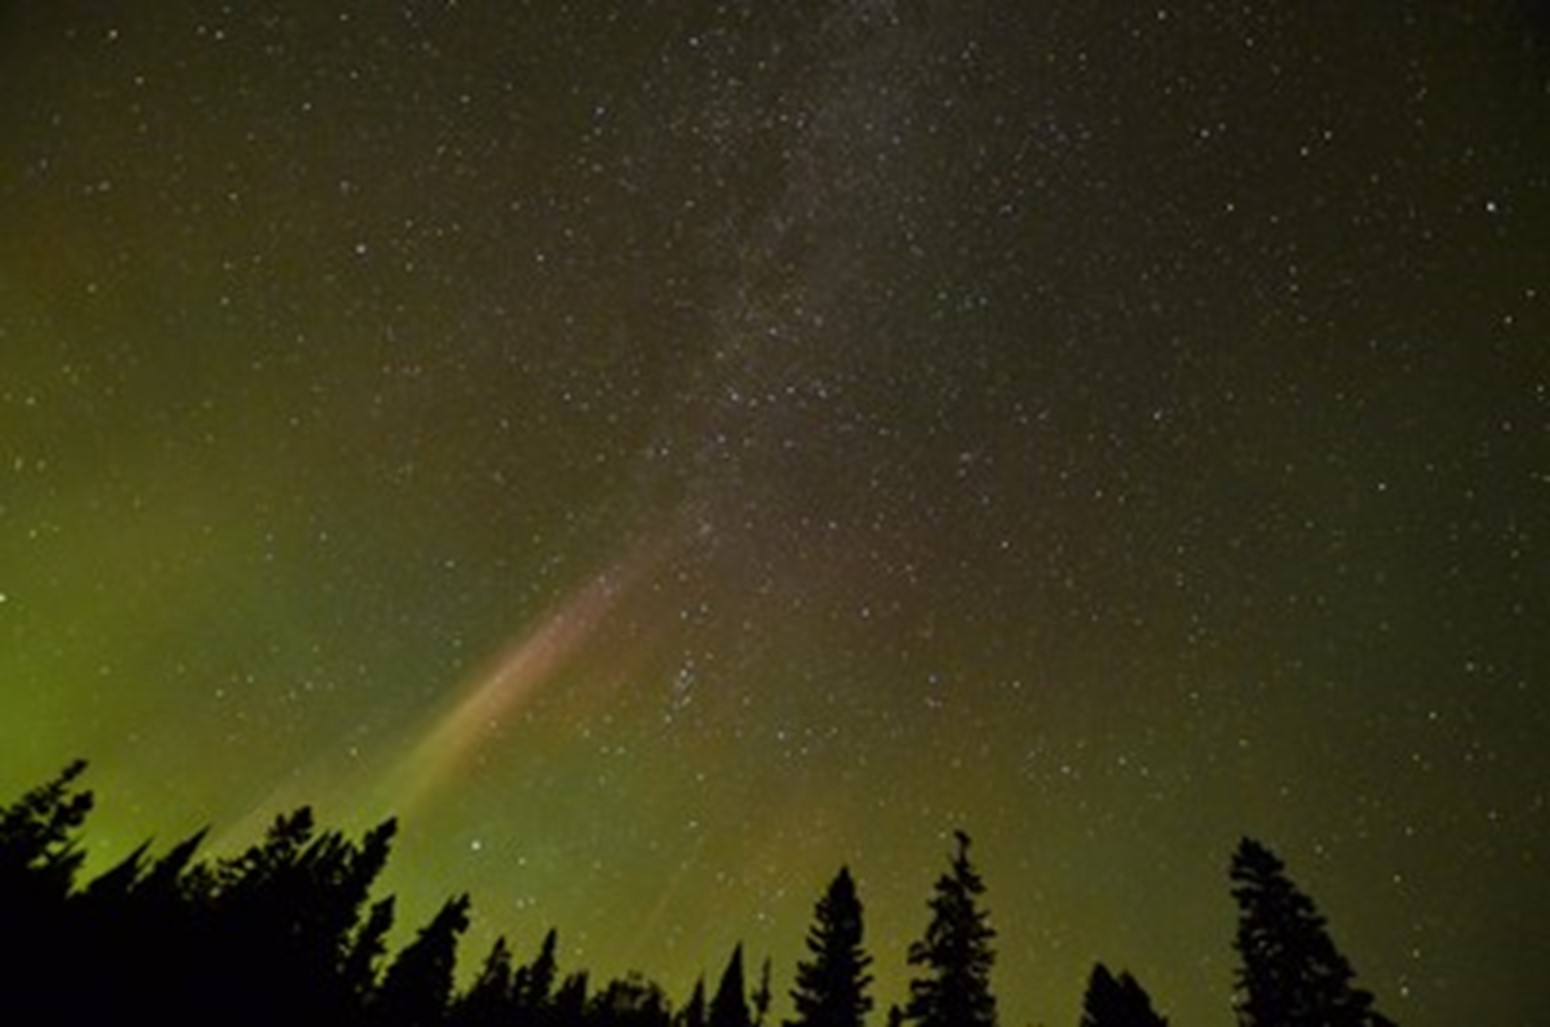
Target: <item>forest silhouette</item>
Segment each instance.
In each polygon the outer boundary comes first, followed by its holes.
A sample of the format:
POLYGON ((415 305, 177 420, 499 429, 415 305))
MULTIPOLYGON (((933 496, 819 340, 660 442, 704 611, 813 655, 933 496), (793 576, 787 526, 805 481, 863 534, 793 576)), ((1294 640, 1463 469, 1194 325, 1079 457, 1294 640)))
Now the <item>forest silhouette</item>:
MULTIPOLYGON (((397 825, 390 819, 355 840, 317 825, 308 807, 277 818, 261 840, 234 858, 199 858, 203 831, 153 857, 148 844, 85 883, 81 837, 94 797, 79 784, 86 765, 79 760, 0 811, 0 925, 6 941, 0 961, 0 1023, 63 1025, 116 1021, 167 1027, 197 1024, 409 1027, 771 1027, 772 969, 768 959, 750 990, 741 945, 735 946, 709 998, 703 977, 680 1005, 648 978, 634 973, 595 986, 584 969, 561 972, 553 928, 527 962, 519 962, 504 937, 496 941, 466 988, 457 987, 458 940, 470 923, 470 896, 454 896, 397 952, 388 951, 395 899, 374 896, 373 886, 388 861, 397 825)), ((1392 1027, 1331 941, 1314 903, 1291 882, 1280 859, 1260 842, 1245 838, 1232 857, 1228 876, 1238 908, 1235 1009, 1240 1027, 1392 1027)), ((958 831, 948 866, 932 887, 928 928, 908 949, 909 995, 886 1012, 887 1027, 998 1027, 991 974, 996 960, 983 880, 970 859, 970 837, 958 831)), ((818 901, 789 993, 795 1016, 780 1027, 862 1027, 874 1007, 860 896, 848 868, 842 866, 818 901)), ((1088 981, 1079 1027, 1166 1027, 1139 981, 1098 963, 1088 981)))

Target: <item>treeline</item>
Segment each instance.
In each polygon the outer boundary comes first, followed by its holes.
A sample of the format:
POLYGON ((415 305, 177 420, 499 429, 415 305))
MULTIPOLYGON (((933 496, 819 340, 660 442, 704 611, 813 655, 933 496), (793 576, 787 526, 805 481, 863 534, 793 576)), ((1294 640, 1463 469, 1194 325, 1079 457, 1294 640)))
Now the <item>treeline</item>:
MULTIPOLYGON (((739 945, 709 995, 703 978, 680 1005, 650 980, 635 974, 595 985, 584 969, 561 973, 552 929, 528 961, 519 962, 504 938, 497 940, 468 987, 456 988, 457 944, 469 923, 469 896, 452 897, 398 952, 388 952, 395 900, 371 894, 397 830, 391 819, 356 840, 317 827, 308 808, 277 819, 262 840, 235 858, 197 859, 202 832, 154 858, 146 845, 84 884, 80 838, 93 798, 77 784, 85 766, 79 762, 4 808, 0 822, 0 1023, 79 1024, 115 1021, 149 1025, 339 1025, 343 1027, 766 1027, 772 1000, 770 962, 750 989, 739 945)), ((1312 901, 1291 883, 1276 855, 1246 838, 1232 858, 1230 877, 1238 909, 1237 1015, 1241 1027, 1390 1027, 1330 940, 1312 901)), ((995 935, 983 902, 985 885, 970 859, 970 839, 960 832, 948 866, 933 887, 927 931, 908 949, 909 995, 886 1012, 887 1027, 997 1027, 997 1008, 991 985, 995 935)), ((795 1016, 782 1027, 862 1027, 874 1009, 860 898, 848 869, 842 868, 819 899, 789 993, 795 1016)), ((1088 981, 1080 1027, 1166 1027, 1145 990, 1131 975, 1097 964, 1088 981)))

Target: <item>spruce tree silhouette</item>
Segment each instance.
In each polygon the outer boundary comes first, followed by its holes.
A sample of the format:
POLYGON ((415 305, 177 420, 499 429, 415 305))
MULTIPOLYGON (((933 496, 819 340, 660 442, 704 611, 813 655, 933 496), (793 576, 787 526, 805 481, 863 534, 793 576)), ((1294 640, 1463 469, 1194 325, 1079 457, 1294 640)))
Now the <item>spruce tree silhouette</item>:
POLYGON ((721 978, 709 1008, 708 1027, 751 1027, 751 1016, 746 997, 742 946, 740 942, 735 947, 721 978))
POLYGON ((494 1027, 505 1022, 511 1013, 513 972, 510 952, 505 937, 501 936, 496 939, 477 976, 467 991, 456 1000, 451 1022, 459 1027, 494 1027))
POLYGON ((25 793, 0 813, 0 919, 7 943, 0 961, 0 985, 8 995, 3 1019, 40 1022, 63 1022, 79 1007, 80 988, 71 986, 59 955, 75 947, 66 906, 84 857, 75 838, 94 804, 91 792, 79 790, 77 783, 87 766, 79 760, 68 765, 56 778, 25 793))
POLYGON ((588 1002, 586 1016, 586 1027, 671 1027, 672 1013, 667 999, 660 987, 635 972, 623 978, 612 981, 588 1002))
POLYGON ((861 1027, 873 1001, 866 993, 872 979, 866 971, 872 960, 862 947, 863 933, 862 906, 848 868, 842 867, 815 908, 814 922, 805 941, 811 958, 797 963, 795 986, 791 992, 796 1011, 796 1018, 787 1022, 786 1027, 861 1027))
POLYGON ((675 1018, 675 1027, 707 1027, 707 1008, 704 977, 700 976, 696 981, 690 997, 675 1018))
POLYGON ((87 767, 85 761, 77 760, 68 765, 55 779, 31 790, 0 813, 0 907, 13 922, 27 922, 39 913, 55 914, 72 890, 84 857, 74 838, 94 805, 92 792, 78 790, 76 783, 87 767))
POLYGON ((753 1027, 764 1027, 773 998, 771 979, 772 975, 772 960, 767 956, 761 964, 760 981, 750 997, 753 1010, 753 1027))
MULTIPOLYGON (((535 1023, 543 1020, 559 1001, 554 989, 558 976, 557 945, 557 931, 551 928, 546 934, 533 961, 517 971, 513 985, 513 996, 517 1011, 535 1023)), ((584 975, 581 983, 584 996, 586 982, 584 975)), ((574 996, 567 996, 567 1001, 572 1001, 574 996)))
MULTIPOLYGON (((504 938, 497 939, 468 991, 454 1001, 451 1022, 461 1027, 480 1027, 487 1024, 498 1024, 502 1027, 573 1027, 597 1016, 611 1016, 607 1009, 624 1008, 639 998, 641 1008, 630 1007, 632 1017, 648 1006, 644 993, 630 990, 633 985, 657 987, 637 975, 612 984, 620 985, 607 1000, 600 994, 588 1000, 586 973, 571 975, 556 992, 554 985, 558 976, 556 931, 550 928, 532 962, 518 967, 512 967, 510 950, 504 938)), ((670 1010, 664 996, 661 1006, 670 1010)))
POLYGON ((469 923, 469 896, 461 895, 447 901, 413 941, 402 950, 390 966, 376 996, 374 1022, 382 1027, 432 1027, 446 1020, 453 990, 457 942, 469 923))
POLYGON ((391 906, 379 905, 365 928, 356 928, 362 906, 387 857, 394 826, 390 821, 369 833, 358 847, 336 832, 315 833, 308 809, 278 819, 263 842, 240 856, 212 864, 194 861, 205 832, 189 837, 155 860, 146 843, 81 888, 75 885, 82 860, 76 837, 91 807, 91 794, 77 789, 85 763, 79 762, 0 812, 0 919, 11 956, 1 970, 9 998, 3 1011, 6 1022, 67 1023, 150 1018, 163 1025, 206 1022, 214 1015, 233 1027, 297 1018, 346 1024, 357 1020, 364 996, 375 987, 374 960, 381 952, 391 906), (81 968, 90 968, 92 987, 79 987, 81 968))
MULTIPOLYGON (((0 811, 0 1008, 0 1023, 59 1025, 117 1020, 171 1027, 218 1022, 233 1027, 293 1022, 359 1027, 494 1027, 672 1027, 674 1011, 659 986, 636 973, 612 982, 589 1000, 587 973, 572 973, 557 990, 557 934, 549 930, 532 962, 513 971, 505 941, 497 943, 469 992, 453 999, 457 941, 468 925, 468 896, 452 898, 380 974, 395 909, 392 895, 371 903, 371 887, 387 861, 396 824, 388 820, 355 843, 336 831, 318 831, 309 807, 278 817, 260 841, 234 857, 202 863, 194 860, 205 833, 194 834, 157 859, 145 843, 81 888, 76 882, 82 862, 77 836, 91 807, 91 795, 77 788, 84 764, 77 763, 0 811)), ((748 1027, 739 949, 723 981, 716 1014, 732 1027, 748 1027)), ((708 1027, 702 985, 694 1027, 708 1027)))
POLYGON ((187 987, 192 1006, 231 1006, 222 1016, 234 1024, 265 1024, 302 1015, 330 1022, 347 1018, 358 1010, 361 997, 372 985, 375 950, 380 950, 390 908, 377 907, 363 930, 356 929, 374 881, 386 863, 397 824, 390 820, 369 832, 358 846, 336 831, 316 832, 312 811, 305 807, 277 818, 262 841, 237 857, 191 871, 185 892, 194 904, 202 941, 195 953, 187 987))
POLYGON ((1284 864, 1271 850, 1253 839, 1243 838, 1231 862, 1230 875, 1239 912, 1235 948, 1243 961, 1236 978, 1238 1019, 1241 1027, 1392 1027, 1392 1023, 1372 1008, 1373 995, 1353 985, 1354 971, 1327 935, 1326 922, 1311 902, 1284 874, 1284 864))
POLYGON ((996 932, 988 925, 988 913, 977 904, 986 887, 968 859, 970 838, 960 830, 954 834, 958 846, 949 872, 939 878, 929 904, 932 914, 925 936, 909 946, 908 965, 924 968, 925 974, 910 981, 910 998, 903 1012, 905 1019, 924 1027, 994 1027, 997 1017, 995 1000, 990 988, 990 972, 995 958, 990 943, 996 932))
POLYGON ((567 976, 555 992, 547 1013, 548 1022, 567 1027, 583 1024, 587 1005, 589 977, 586 971, 578 971, 567 976))
POLYGON ((1153 1010, 1149 997, 1136 980, 1127 972, 1122 972, 1117 980, 1101 962, 1094 965, 1085 995, 1080 1027, 1167 1027, 1167 1021, 1153 1010))
POLYGON ((356 928, 351 936, 341 971, 345 988, 352 999, 354 1009, 364 1009, 371 1000, 378 985, 380 971, 387 954, 387 936, 394 922, 395 898, 388 896, 371 904, 365 921, 356 928))
POLYGON ((195 997, 179 986, 179 970, 198 958, 199 911, 184 889, 194 856, 205 835, 202 831, 175 846, 166 855, 153 861, 148 859, 149 843, 142 845, 121 862, 92 881, 71 899, 70 925, 75 934, 73 948, 82 964, 94 967, 94 986, 72 996, 78 1020, 111 1015, 114 1010, 137 1009, 189 1010, 196 1004, 195 997))
MULTIPOLYGON (((390 819, 353 842, 337 831, 318 831, 308 807, 277 818, 262 840, 234 858, 199 862, 201 831, 154 858, 147 843, 82 887, 80 834, 93 800, 77 783, 86 765, 77 761, 0 812, 0 1022, 49 1025, 121 1020, 175 1027, 219 1021, 228 1027, 296 1022, 363 1027, 752 1027, 741 945, 735 947, 709 1004, 703 977, 677 1016, 659 986, 636 974, 614 981, 590 998, 584 970, 559 980, 556 932, 550 929, 531 963, 514 969, 504 940, 496 943, 472 987, 454 1000, 455 949, 468 924, 468 896, 454 898, 389 962, 386 940, 393 921, 393 897, 372 901, 372 888, 386 863, 397 826, 390 819)), ((1263 845, 1245 838, 1231 861, 1232 894, 1239 906, 1237 1000, 1240 1027, 1391 1027, 1334 946, 1313 903, 1286 878, 1282 862, 1263 845)), ((985 885, 969 859, 970 839, 959 831, 949 871, 936 880, 926 935, 909 947, 909 965, 918 968, 907 1005, 890 1007, 887 1027, 996 1027, 996 1004, 990 989, 994 933, 981 903, 985 885)), ((782 1027, 862 1027, 871 1007, 860 899, 847 869, 842 868, 818 903, 792 992, 797 1018, 782 1027)), ((1097 964, 1089 981, 1081 1027, 1167 1027, 1138 983, 1097 964)), ((769 964, 766 960, 754 1003, 762 1023, 769 1006, 769 964)))

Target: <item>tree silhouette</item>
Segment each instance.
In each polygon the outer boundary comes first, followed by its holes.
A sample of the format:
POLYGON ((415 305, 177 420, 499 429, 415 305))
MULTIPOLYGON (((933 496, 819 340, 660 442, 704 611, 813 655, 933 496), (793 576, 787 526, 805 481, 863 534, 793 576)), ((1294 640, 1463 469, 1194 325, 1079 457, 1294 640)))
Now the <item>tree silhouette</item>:
POLYGON ((1080 1027, 1167 1027, 1167 1021, 1153 1010, 1149 997, 1136 980, 1127 972, 1122 972, 1117 980, 1101 962, 1094 965, 1085 995, 1080 1027))
POLYGON ((84 857, 74 839, 93 805, 92 792, 77 790, 76 781, 86 770, 86 762, 78 759, 67 766, 55 779, 29 791, 0 814, 0 907, 8 917, 20 915, 25 908, 62 902, 71 890, 84 857))
POLYGON ((707 1027, 707 1008, 704 977, 700 976, 696 981, 690 997, 675 1019, 676 1027, 707 1027))
POLYGON ((708 1027, 751 1027, 751 1015, 746 996, 742 946, 740 942, 735 948, 723 973, 709 1008, 708 1027))
POLYGON ((59 954, 79 947, 67 904, 84 857, 75 838, 92 807, 92 793, 78 789, 77 782, 87 766, 82 760, 69 764, 56 778, 25 793, 0 814, 0 920, 7 944, 0 968, 0 983, 11 997, 0 1019, 70 1021, 80 1006, 81 989, 70 981, 69 968, 61 964, 59 954))
POLYGON ((806 945, 811 958, 797 963, 796 985, 791 994, 796 1010, 796 1017, 786 1027, 860 1027, 872 1006, 872 999, 865 993, 873 978, 865 972, 872 961, 862 948, 863 934, 862 906, 848 868, 842 867, 815 908, 814 922, 807 936, 806 945))
POLYGON ((1244 1027, 1393 1027, 1388 1020, 1372 1009, 1373 995, 1353 985, 1354 971, 1327 935, 1326 922, 1309 899, 1285 875, 1283 862, 1263 844, 1245 837, 1240 844, 1231 862, 1232 894, 1240 910, 1235 945, 1242 962, 1236 980, 1238 1021, 1244 1027))
MULTIPOLYGON (((591 993, 585 970, 559 979, 556 931, 548 931, 531 963, 515 968, 505 939, 496 942, 468 991, 453 998, 457 942, 468 925, 469 898, 455 897, 390 961, 387 940, 394 918, 393 896, 372 900, 372 887, 387 862, 396 827, 390 819, 353 842, 338 831, 318 830, 308 807, 277 817, 261 841, 234 857, 200 861, 201 831, 154 857, 147 842, 83 886, 80 834, 93 800, 77 783, 86 766, 79 761, 0 811, 0 1023, 154 1022, 169 1027, 220 1020, 227 1027, 266 1027, 291 1021, 369 1027, 764 1027, 770 1003, 770 964, 766 959, 750 1012, 741 943, 734 948, 709 1003, 703 976, 677 1015, 658 985, 634 973, 591 993)), ((1331 940, 1312 902, 1287 879, 1282 862, 1261 843, 1244 838, 1231 862, 1232 894, 1238 905, 1236 1003, 1240 1027, 1390 1027, 1331 940)), ((997 1007, 989 986, 995 933, 981 904, 985 885, 969 859, 970 838, 959 831, 949 869, 935 882, 926 934, 910 946, 907 962, 916 969, 906 1004, 889 1008, 887 1027, 996 1027, 997 1007)), ((860 900, 848 869, 842 867, 818 902, 791 991, 796 1017, 781 1027, 861 1027, 872 1006, 860 900)), ((1096 964, 1088 982, 1080 1027, 1167 1027, 1134 977, 1096 964)))
POLYGON ((236 1006, 226 1015, 230 1022, 264 1024, 301 1015, 331 1022, 351 1015, 375 983, 375 965, 391 920, 391 907, 375 907, 364 928, 357 928, 373 883, 387 861, 397 824, 390 820, 369 831, 358 845, 336 831, 317 832, 311 809, 304 807, 276 819, 262 841, 234 858, 191 869, 184 886, 201 940, 191 954, 189 1001, 194 1006, 223 1000, 236 1006))
POLYGON ((772 960, 767 956, 761 964, 760 979, 758 985, 750 996, 753 1012, 753 1027, 764 1027, 773 998, 771 981, 772 969, 772 960))
POLYGON ((455 1005, 452 1021, 460 1027, 492 1027, 505 1021, 512 1001, 512 987, 513 973, 510 952, 504 936, 497 938, 484 962, 478 975, 465 994, 459 997, 455 1005))
MULTIPOLYGON (((219 1021, 231 1027, 291 1022, 339 1024, 343 1027, 494 1027, 670 1027, 673 1011, 660 987, 636 973, 610 983, 589 1000, 587 973, 574 973, 557 988, 557 934, 549 930, 532 962, 513 971, 509 949, 498 941, 469 992, 452 1001, 457 941, 468 925, 468 896, 450 900, 381 973, 394 912, 393 896, 371 901, 371 887, 387 860, 396 825, 388 820, 355 843, 336 831, 319 831, 308 807, 277 817, 259 842, 229 859, 195 861, 205 832, 193 835, 157 858, 147 842, 83 886, 77 883, 83 855, 77 837, 91 808, 91 795, 77 786, 85 764, 76 763, 0 811, 0 977, 0 1023, 82 1023, 123 1020, 175 1027, 219 1021)), ((742 997, 741 952, 723 982, 718 1013, 734 1027, 748 1027, 745 1002, 740 1024, 729 996, 742 997)), ((708 1027, 702 986, 696 1027, 708 1027)))
POLYGON ((623 978, 611 982, 588 1002, 586 1013, 586 1027, 670 1027, 672 1016, 668 1000, 660 987, 637 974, 632 973, 623 978))
POLYGON ((356 1008, 364 1007, 377 988, 380 967, 387 951, 386 939, 394 920, 395 900, 391 895, 371 904, 365 921, 352 934, 341 970, 345 986, 356 1008))
POLYGON ((989 945, 995 934, 978 902, 985 889, 981 878, 968 859, 969 837, 959 830, 955 835, 958 847, 949 872, 939 878, 929 904, 932 914, 925 936, 909 946, 908 965, 924 968, 925 974, 910 981, 910 998, 903 1017, 923 1027, 995 1027, 997 1006, 988 981, 995 954, 989 945))
MULTIPOLYGON (((557 931, 551 928, 546 934, 533 961, 517 971, 513 983, 513 1000, 519 1011, 531 1021, 541 1020, 558 1001, 558 997, 555 993, 555 985, 558 978, 557 931)), ((585 977, 581 983, 585 989, 585 977)))
POLYGON ((205 835, 202 831, 181 842, 160 859, 148 859, 148 842, 91 882, 71 899, 70 925, 75 936, 73 947, 78 963, 93 967, 93 987, 72 994, 73 1019, 85 1021, 111 1009, 163 1008, 186 1009, 197 1005, 197 993, 178 986, 179 969, 198 964, 201 954, 196 943, 206 922, 203 909, 191 901, 186 884, 193 858, 205 835))
POLYGON ((567 976, 554 993, 549 1015, 555 1024, 566 1025, 577 1025, 583 1023, 586 1010, 589 981, 588 974, 584 971, 578 971, 567 976))
POLYGON ((412 942, 402 950, 387 971, 376 999, 376 1023, 396 1027, 429 1027, 445 1020, 452 992, 458 938, 468 926, 469 897, 461 895, 446 902, 412 942))

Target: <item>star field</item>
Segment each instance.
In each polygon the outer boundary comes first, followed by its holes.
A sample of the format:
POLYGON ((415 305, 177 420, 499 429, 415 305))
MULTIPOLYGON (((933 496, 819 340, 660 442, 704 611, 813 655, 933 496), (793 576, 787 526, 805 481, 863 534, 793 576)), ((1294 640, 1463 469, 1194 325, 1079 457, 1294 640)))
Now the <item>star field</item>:
POLYGON ((1074 1023, 1091 962, 1129 967, 1175 1024, 1232 1023, 1231 848, 1247 833, 1280 851, 1385 1013, 1406 1026, 1525 1023, 1545 1007, 1542 879, 1547 847, 1550 457, 1550 39, 1533 5, 1121 5, 895 2, 425 3, 0 4, 0 787, 11 796, 81 754, 92 761, 94 859, 213 823, 216 848, 249 842, 278 811, 312 802, 326 824, 405 820, 390 876, 410 925, 454 891, 474 893, 465 966, 501 931, 524 953, 555 925, 569 968, 646 971, 678 998, 738 941, 775 959, 778 1015, 815 898, 842 862, 857 874, 882 1009, 904 996, 904 956, 957 827, 972 832, 999 944, 995 984, 1006 1025, 1074 1023))

